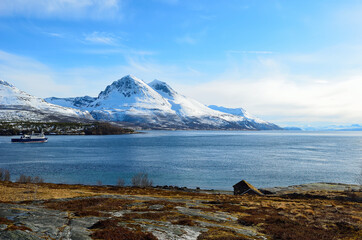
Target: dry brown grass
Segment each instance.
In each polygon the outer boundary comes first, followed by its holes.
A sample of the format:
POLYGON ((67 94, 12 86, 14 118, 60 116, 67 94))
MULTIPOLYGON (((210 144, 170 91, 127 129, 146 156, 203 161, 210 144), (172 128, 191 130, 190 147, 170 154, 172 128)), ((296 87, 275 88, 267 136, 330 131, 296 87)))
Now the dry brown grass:
POLYGON ((57 184, 47 183, 41 183, 37 184, 27 183, 0 182, 0 202, 28 201, 66 198, 83 197, 101 195, 107 194, 108 195, 131 195, 138 196, 163 197, 173 199, 208 199, 210 198, 209 194, 187 192, 171 190, 166 190, 154 188, 125 187, 111 186, 102 186, 80 185, 57 184), (35 199, 35 189, 37 193, 35 199))
POLYGON ((175 217, 179 215, 177 212, 164 211, 162 212, 154 212, 136 213, 127 213, 123 215, 120 219, 127 221, 137 219, 145 219, 163 221, 168 221, 175 218, 175 217))
POLYGON ((274 239, 289 240, 295 239, 304 240, 330 240, 337 239, 337 235, 334 231, 307 225, 305 222, 293 221, 285 217, 277 216, 268 216, 264 222, 263 228, 263 232, 273 236, 274 239))
POLYGON ((0 202, 28 201, 53 199, 66 198, 78 197, 93 196, 98 194, 85 189, 80 191, 80 189, 78 188, 65 187, 59 188, 53 188, 51 184, 44 183, 34 184, 28 183, 24 184, 22 183, 4 182, 0 182, 0 202))
POLYGON ((8 225, 14 223, 6 218, 0 217, 0 224, 3 224, 8 225))
POLYGON ((208 205, 208 208, 204 208, 203 210, 208 211, 218 211, 222 210, 224 212, 234 213, 243 212, 247 208, 239 204, 238 202, 236 205, 235 203, 231 203, 225 202, 227 203, 214 204, 208 205))
POLYGON ((91 237, 94 239, 117 240, 157 240, 157 238, 151 233, 147 233, 139 231, 133 231, 127 228, 123 227, 112 227, 114 228, 109 228, 105 229, 97 230, 93 233, 92 233, 91 237))
POLYGON ((6 218, 0 217, 0 224, 2 224, 7 225, 6 229, 3 231, 12 231, 16 230, 27 231, 32 231, 31 229, 25 226, 21 225, 14 225, 14 222, 6 218))
POLYGON ((193 218, 188 216, 179 216, 177 217, 172 219, 171 223, 174 224, 179 225, 190 226, 194 226, 197 224, 195 223, 193 218))
POLYGON ((145 233, 138 229, 134 230, 120 226, 118 220, 114 219, 108 219, 106 220, 100 221, 96 223, 90 228, 94 230, 94 231, 91 236, 94 239, 117 240, 157 240, 157 238, 151 233, 145 233))
POLYGON ((236 232, 229 229, 221 228, 212 228, 207 231, 208 232, 203 233, 198 236, 197 240, 249 240, 254 239, 247 236, 240 234, 236 233, 236 232))
MULTIPOLYGON (((353 194, 342 192, 317 192, 305 194, 290 194, 286 196, 239 196, 196 193, 148 188, 115 187, 109 186, 95 186, 52 184, 38 184, 37 193, 39 199, 86 197, 100 195, 112 195, 146 197, 154 197, 160 200, 139 200, 123 199, 99 197, 57 201, 53 200, 44 202, 46 207, 59 210, 72 212, 77 216, 110 216, 106 212, 125 210, 133 211, 131 213, 127 213, 111 222, 105 223, 113 226, 99 227, 93 238, 112 239, 110 232, 118 236, 131 234, 127 231, 135 232, 142 237, 141 229, 131 230, 118 226, 118 220, 128 224, 136 224, 135 219, 146 219, 160 221, 166 221, 180 225, 191 226, 199 221, 209 221, 199 216, 189 216, 179 213, 175 208, 179 206, 199 209, 209 214, 222 212, 239 218, 239 225, 235 222, 228 222, 234 226, 242 228, 246 226, 269 236, 273 239, 316 239, 320 240, 327 239, 362 239, 362 203, 352 200, 358 198, 360 193, 353 194), (157 209, 150 207, 154 205, 161 205, 165 207, 157 209)), ((0 201, 16 201, 31 200, 34 193, 34 185, 5 182, 0 182, 0 201)), ((248 239, 248 237, 239 235, 226 229, 217 229, 211 228, 208 232, 200 235, 200 239, 248 239)))
POLYGON ((77 216, 107 216, 110 215, 103 212, 110 211, 116 211, 124 209, 126 205, 132 202, 131 200, 120 199, 108 198, 85 198, 87 199, 82 199, 63 201, 49 201, 44 204, 47 208, 64 211, 69 211, 73 212, 77 216))
POLYGON ((254 203, 263 207, 249 208, 253 204, 249 201, 249 207, 243 211, 249 215, 244 215, 239 218, 239 223, 246 226, 259 226, 265 234, 272 235, 273 239, 290 240, 294 239, 309 240, 357 239, 361 236, 361 221, 357 219, 360 214, 361 205, 357 203, 337 202, 333 200, 317 200, 313 199, 305 200, 294 200, 290 199, 288 203, 283 199, 274 198, 276 199, 266 200, 262 204, 254 203), (343 224, 339 224, 342 220, 343 224), (337 209, 335 206, 339 206, 337 209))
POLYGON ((31 229, 25 226, 21 225, 10 225, 4 230, 7 231, 13 231, 17 230, 24 231, 32 231, 31 229))
POLYGON ((105 219, 107 220, 102 220, 97 222, 89 228, 92 229, 101 229, 114 228, 119 226, 119 220, 115 219, 105 219))
POLYGON ((184 207, 185 205, 185 203, 175 202, 163 200, 152 200, 150 201, 142 201, 142 203, 138 205, 136 205, 131 208, 133 212, 134 211, 142 211, 149 210, 151 206, 156 205, 162 205, 163 207, 159 209, 152 209, 152 211, 168 211, 173 210, 176 208, 174 207, 180 206, 184 207))

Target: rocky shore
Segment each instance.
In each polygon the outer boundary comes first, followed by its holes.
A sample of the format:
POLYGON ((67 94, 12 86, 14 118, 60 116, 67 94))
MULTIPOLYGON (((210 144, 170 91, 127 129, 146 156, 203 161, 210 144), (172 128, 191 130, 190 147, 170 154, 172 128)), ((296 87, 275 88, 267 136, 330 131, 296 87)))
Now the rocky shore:
POLYGON ((91 239, 310 239, 361 239, 362 233, 362 194, 358 185, 350 185, 330 183, 317 183, 281 188, 264 189, 271 193, 265 196, 235 196, 214 191, 198 190, 147 188, 53 184, 46 183, 26 184, 7 182, 0 182, 0 239, 70 239, 74 240, 91 239))

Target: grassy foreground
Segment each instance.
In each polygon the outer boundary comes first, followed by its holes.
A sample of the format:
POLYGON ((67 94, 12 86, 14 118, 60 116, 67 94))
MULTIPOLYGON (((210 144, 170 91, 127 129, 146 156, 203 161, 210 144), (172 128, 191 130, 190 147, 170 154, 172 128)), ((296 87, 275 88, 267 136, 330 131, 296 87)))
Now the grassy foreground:
POLYGON ((73 185, 42 183, 35 184, 27 183, 0 182, 0 236, 24 236, 20 234, 41 238, 64 239, 60 233, 75 234, 83 234, 84 239, 218 239, 306 239, 310 240, 353 239, 362 239, 362 192, 332 191, 313 191, 263 196, 238 196, 223 194, 211 194, 203 192, 193 192, 147 188, 73 185), (58 235, 47 232, 41 230, 42 224, 49 229, 39 218, 34 218, 40 213, 58 218, 65 219, 63 224, 55 229, 58 235), (75 232, 74 224, 85 219, 89 225, 84 224, 77 228, 85 228, 80 232, 75 232), (32 212, 28 217, 24 217, 24 213, 32 212))

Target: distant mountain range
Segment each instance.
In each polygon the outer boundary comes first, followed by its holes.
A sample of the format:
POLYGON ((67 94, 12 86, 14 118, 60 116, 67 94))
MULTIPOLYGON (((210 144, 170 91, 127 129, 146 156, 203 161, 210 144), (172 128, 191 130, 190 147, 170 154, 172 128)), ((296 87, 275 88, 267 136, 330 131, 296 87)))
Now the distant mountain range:
POLYGON ((307 131, 362 131, 362 125, 358 124, 352 124, 350 125, 331 125, 319 127, 302 127, 302 130, 307 131))
POLYGON ((71 98, 63 98, 51 97, 44 100, 30 95, 17 89, 13 86, 3 81, 0 82, 0 105, 1 121, 31 120, 32 121, 88 121, 93 120, 119 122, 143 128, 160 129, 218 129, 259 130, 275 130, 282 129, 278 126, 254 117, 241 108, 225 108, 212 105, 206 106, 195 100, 184 96, 178 93, 167 84, 161 81, 155 80, 148 84, 138 78, 128 75, 114 82, 106 87, 96 98, 87 96, 71 98))
POLYGON ((77 109, 51 104, 40 98, 33 96, 18 89, 12 85, 0 79, 0 121, 26 121, 65 122, 88 121, 94 120, 93 119, 89 112, 83 111, 77 109))
POLYGON ((362 131, 362 125, 358 124, 352 124, 348 125, 334 125, 316 126, 303 126, 295 127, 291 126, 283 127, 284 130, 297 131, 362 131))

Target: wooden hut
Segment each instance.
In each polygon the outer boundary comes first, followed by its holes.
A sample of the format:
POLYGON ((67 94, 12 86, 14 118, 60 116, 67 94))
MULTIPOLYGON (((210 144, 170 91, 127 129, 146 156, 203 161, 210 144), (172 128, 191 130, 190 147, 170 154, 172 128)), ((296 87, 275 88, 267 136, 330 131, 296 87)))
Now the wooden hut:
POLYGON ((234 190, 234 195, 242 195, 244 194, 257 195, 261 196, 265 194, 262 193, 256 188, 249 183, 244 180, 242 180, 233 186, 234 190))

